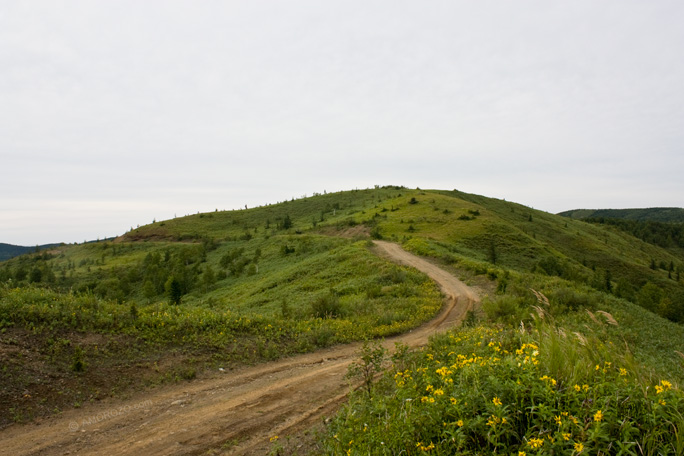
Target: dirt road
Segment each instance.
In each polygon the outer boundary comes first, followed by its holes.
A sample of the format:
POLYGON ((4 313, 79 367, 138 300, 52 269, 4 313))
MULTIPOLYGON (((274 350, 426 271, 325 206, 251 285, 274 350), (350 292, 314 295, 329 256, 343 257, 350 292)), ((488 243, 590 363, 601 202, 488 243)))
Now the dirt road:
MULTIPOLYGON (((347 368, 359 346, 352 344, 332 348, 221 374, 215 377, 144 392, 127 401, 92 404, 80 409, 71 410, 39 424, 16 425, 0 432, 0 454, 15 455, 113 454, 150 455, 164 454, 185 455, 212 454, 266 454, 271 446, 269 439, 274 436, 290 435, 309 427, 324 415, 330 415, 344 399, 349 388, 344 378, 347 368)), ((438 283, 446 298, 444 307, 436 318, 409 333, 388 340, 384 343, 389 349, 398 341, 413 346, 425 344, 429 336, 458 324, 478 299, 474 291, 447 272, 391 243, 376 241, 376 253, 392 260, 415 268, 425 273, 438 283)))

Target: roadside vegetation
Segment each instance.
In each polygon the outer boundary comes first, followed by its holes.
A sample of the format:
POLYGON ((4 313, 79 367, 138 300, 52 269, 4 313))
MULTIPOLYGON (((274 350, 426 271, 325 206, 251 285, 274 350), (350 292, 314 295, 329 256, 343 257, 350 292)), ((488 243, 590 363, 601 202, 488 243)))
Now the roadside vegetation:
POLYGON ((595 454, 613 455, 680 454, 684 451, 684 395, 680 388, 684 379, 684 329, 625 301, 609 297, 602 293, 577 289, 567 284, 549 283, 546 288, 553 297, 528 289, 526 293, 500 294, 485 303, 484 321, 434 337, 426 348, 413 352, 400 349, 387 363, 387 372, 377 383, 352 392, 350 399, 331 423, 321 444, 327 454, 432 454, 437 455, 466 454, 564 455, 595 454))

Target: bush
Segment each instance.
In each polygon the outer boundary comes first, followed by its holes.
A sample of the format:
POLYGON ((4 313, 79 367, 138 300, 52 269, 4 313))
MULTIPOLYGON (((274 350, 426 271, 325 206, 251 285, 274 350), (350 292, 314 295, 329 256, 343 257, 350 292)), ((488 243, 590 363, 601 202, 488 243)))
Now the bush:
POLYGON ((506 295, 490 298, 485 298, 482 302, 482 306, 487 316, 491 321, 511 324, 516 325, 522 320, 526 321, 530 319, 529 311, 529 305, 524 298, 506 295))
POLYGON ((330 292, 314 300, 312 304, 312 310, 315 317, 322 318, 335 318, 341 316, 341 306, 339 298, 335 292, 331 291, 330 292))

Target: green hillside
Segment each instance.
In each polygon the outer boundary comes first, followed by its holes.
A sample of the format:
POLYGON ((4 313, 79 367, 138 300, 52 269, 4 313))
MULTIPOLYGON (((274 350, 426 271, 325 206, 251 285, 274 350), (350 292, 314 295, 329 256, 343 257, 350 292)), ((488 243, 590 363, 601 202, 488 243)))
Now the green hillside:
MULTIPOLYGON (((580 210, 563 212, 559 215, 582 220, 589 223, 608 226, 625 232, 643 241, 669 250, 679 257, 684 257, 684 209, 676 208, 653 208, 648 209, 604 210, 580 210)), ((660 262, 656 263, 654 258, 652 268, 656 265, 662 269, 667 268, 671 273, 674 265, 665 265, 660 262)))
MULTIPOLYGON (((375 255, 371 239, 383 239, 399 243, 407 250, 429 258, 487 293, 481 311, 470 319, 486 330, 504 331, 522 324, 537 328, 530 337, 540 342, 550 323, 568 333, 578 332, 606 348, 604 360, 610 358, 639 367, 633 377, 641 385, 654 385, 661 376, 678 385, 684 378, 680 354, 684 351, 684 282, 680 275, 684 260, 679 251, 643 241, 623 230, 538 211, 519 204, 456 191, 410 189, 392 186, 314 196, 246 210, 204 213, 157 222, 130 231, 113 240, 77 245, 63 245, 0 263, 0 344, 3 353, 31 353, 25 357, 3 356, 4 367, 0 373, 2 422, 23 421, 88 401, 163 382, 193 379, 208 367, 229 367, 268 360, 344 342, 392 335, 409 330, 434 316, 442 304, 438 289, 425 275, 375 255), (531 287, 549 298, 546 323, 535 323, 537 298, 531 287), (606 312, 618 319, 616 327, 588 318, 606 312), (26 398, 23 391, 41 391, 26 398)), ((578 359, 589 355, 578 350, 578 359)))
POLYGON ((650 221, 668 223, 684 223, 684 208, 668 207, 660 207, 656 208, 626 209, 578 209, 561 212, 557 215, 574 219, 603 218, 621 219, 647 222, 650 221))

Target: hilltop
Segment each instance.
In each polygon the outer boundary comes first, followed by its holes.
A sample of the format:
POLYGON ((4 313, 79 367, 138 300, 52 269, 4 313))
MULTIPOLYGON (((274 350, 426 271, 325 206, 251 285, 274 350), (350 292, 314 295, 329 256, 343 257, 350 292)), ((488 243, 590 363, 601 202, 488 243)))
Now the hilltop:
POLYGON ((626 346, 639 368, 638 381, 647 383, 661 377, 684 382, 679 353, 684 353, 684 282, 680 276, 684 263, 682 251, 646 241, 613 226, 554 215, 516 203, 452 190, 427 190, 390 186, 310 196, 251 209, 202 213, 144 225, 111 240, 75 245, 61 245, 0 263, 0 351, 7 360, 0 382, 4 385, 0 398, 5 424, 24 421, 137 388, 195 379, 211 368, 234 369, 342 343, 401 334, 433 318, 443 304, 438 287, 424 274, 378 255, 372 240, 386 240, 426 259, 482 291, 482 308, 468 315, 467 322, 486 328, 530 327, 551 324, 564 326, 563 332, 585 334, 614 359, 624 359, 616 347, 626 346), (547 298, 546 323, 536 322, 534 315, 541 295, 547 298), (617 320, 619 326, 607 326, 594 318, 599 311, 617 320), (6 356, 20 351, 24 357, 6 356))

